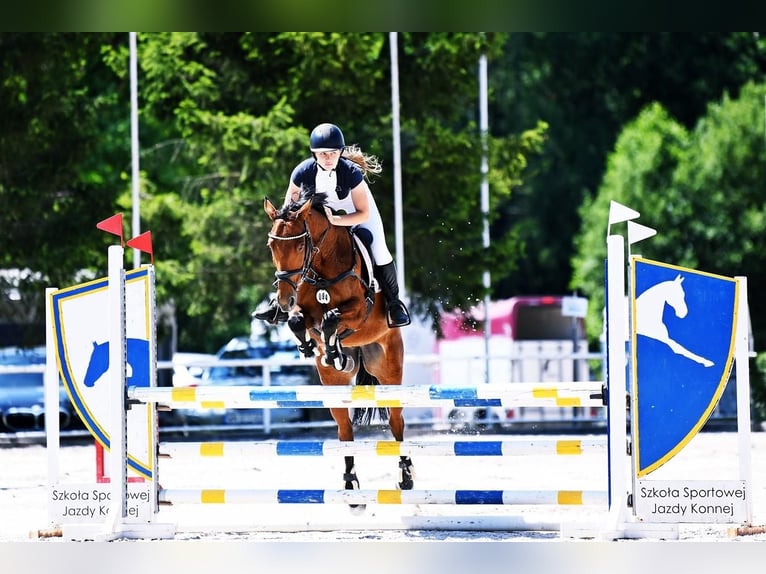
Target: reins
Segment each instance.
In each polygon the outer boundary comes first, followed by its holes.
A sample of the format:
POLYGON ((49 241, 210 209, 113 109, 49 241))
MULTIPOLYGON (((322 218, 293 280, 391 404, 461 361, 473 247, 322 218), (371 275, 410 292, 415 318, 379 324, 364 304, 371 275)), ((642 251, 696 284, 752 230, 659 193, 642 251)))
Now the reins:
POLYGON ((322 233, 315 247, 313 246, 310 233, 308 236, 308 241, 311 248, 311 254, 304 263, 302 279, 306 283, 319 289, 325 289, 334 285, 350 276, 358 277, 355 271, 358 259, 356 249, 353 240, 351 242, 351 247, 353 258, 350 269, 347 270, 330 279, 323 277, 316 269, 313 265, 314 259, 331 228, 332 224, 328 221, 328 226, 322 233))

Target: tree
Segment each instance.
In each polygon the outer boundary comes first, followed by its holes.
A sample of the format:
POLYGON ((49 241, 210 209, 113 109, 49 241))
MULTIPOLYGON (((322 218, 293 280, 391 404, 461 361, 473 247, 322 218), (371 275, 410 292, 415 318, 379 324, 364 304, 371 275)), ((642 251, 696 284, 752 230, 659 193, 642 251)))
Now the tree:
POLYGON ((563 293, 570 287, 575 238, 581 226, 579 206, 592 200, 608 168, 606 160, 625 124, 634 120, 642 109, 658 101, 679 124, 690 130, 705 113, 708 102, 718 101, 725 91, 736 97, 741 86, 749 80, 761 80, 766 66, 763 34, 750 33, 511 33, 498 61, 489 71, 496 95, 490 110, 493 133, 515 133, 542 119, 550 125, 547 142, 541 154, 532 156, 523 182, 499 208, 502 213, 497 224, 498 231, 514 229, 525 249, 517 272, 504 278, 493 275, 495 297, 552 292, 563 293))
MULTIPOLYGON (((572 287, 581 289, 593 299, 590 336, 597 336, 593 326, 602 324, 596 317, 603 307, 603 270, 605 226, 609 201, 613 199, 641 212, 641 223, 658 229, 658 235, 640 244, 645 257, 727 276, 746 275, 751 286, 766 281, 766 240, 762 232, 766 216, 766 203, 763 198, 762 187, 766 170, 762 125, 766 85, 747 83, 736 99, 726 95, 717 103, 713 103, 691 132, 687 131, 658 104, 651 105, 623 130, 609 159, 607 171, 595 200, 584 204, 581 212, 583 227, 576 241, 577 246, 572 287)), ((758 297, 753 297, 751 287, 750 306, 755 342, 763 341, 766 336, 766 307, 758 297)))
MULTIPOLYGON (((113 34, 0 34, 0 76, 0 106, 4 110, 0 134, 0 204, 0 268, 28 270, 27 279, 18 286, 31 321, 42 322, 44 286, 68 286, 81 270, 106 269, 105 239, 94 227, 100 219, 113 214, 115 193, 125 184, 120 177, 130 162, 128 89, 116 82, 100 56, 102 47, 116 40, 113 34)), ((0 316, 9 316, 2 299, 0 303, 0 316)), ((39 333, 36 342, 42 342, 43 333, 39 333)))
MULTIPOLYGON (((671 117, 660 104, 652 104, 642 111, 634 121, 626 125, 608 159, 606 173, 596 196, 592 199, 586 199, 580 209, 579 215, 582 220, 581 230, 575 239, 576 251, 573 261, 574 272, 571 287, 580 291, 589 297, 587 329, 592 342, 597 340, 603 327, 603 312, 605 304, 604 263, 606 256, 606 235, 610 202, 614 200, 642 212, 641 222, 651 226, 660 216, 679 217, 689 206, 679 206, 678 190, 672 186, 673 176, 690 144, 688 131, 671 117)), ((676 229, 668 226, 671 233, 676 229)))
MULTIPOLYGON (((273 270, 265 244, 267 218, 260 212, 264 195, 281 200, 292 166, 305 156, 309 129, 324 120, 340 123, 349 141, 380 157, 387 166, 391 155, 390 84, 386 35, 305 33, 255 34, 173 34, 141 34, 142 118, 159 141, 143 143, 151 152, 143 155, 147 224, 160 236, 165 224, 178 240, 169 238, 166 253, 158 245, 158 280, 167 268, 168 293, 184 317, 187 345, 211 334, 245 330, 251 308, 269 292, 273 270), (173 151, 174 169, 168 169, 166 160, 173 151), (181 194, 181 204, 172 198, 181 194)), ((503 39, 472 34, 414 34, 403 36, 402 83, 411 87, 402 99, 407 280, 418 309, 430 312, 482 298, 481 272, 490 265, 505 271, 514 267, 518 251, 513 233, 497 239, 488 253, 482 246, 479 203, 481 143, 475 120, 478 54, 483 50, 494 56, 503 39)), ((518 135, 492 138, 490 184, 495 204, 518 184, 527 160, 542 144, 545 128, 541 123, 518 135)), ((390 169, 372 185, 385 221, 393 220, 392 173, 390 169)), ((392 247, 393 224, 387 229, 392 247)))

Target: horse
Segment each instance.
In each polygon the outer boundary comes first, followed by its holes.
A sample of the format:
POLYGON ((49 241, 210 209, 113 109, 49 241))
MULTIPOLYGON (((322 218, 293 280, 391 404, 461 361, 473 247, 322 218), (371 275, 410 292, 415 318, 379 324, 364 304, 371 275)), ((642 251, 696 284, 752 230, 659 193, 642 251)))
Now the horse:
MULTIPOLYGON (((309 188, 303 190, 299 198, 278 210, 268 198, 264 198, 264 209, 272 223, 267 242, 275 268, 276 299, 282 311, 288 312, 288 325, 297 340, 299 349, 305 357, 314 357, 322 385, 350 385, 355 376, 355 384, 400 385, 403 379, 404 347, 400 329, 388 327, 383 295, 375 289, 372 267, 349 227, 334 226, 327 218, 324 211, 326 195, 309 188)), ((404 438, 405 423, 401 407, 355 409, 353 421, 347 408, 330 408, 340 441, 354 441, 354 424, 369 424, 376 411, 388 425, 395 440, 401 442, 404 438)), ((410 491, 414 485, 414 466, 409 456, 399 456, 397 488, 410 491)), ((344 490, 360 489, 353 456, 345 456, 344 490)))
POLYGON ((676 316, 681 319, 685 318, 688 312, 683 285, 683 278, 679 273, 675 279, 661 282, 649 288, 636 298, 636 333, 666 344, 675 353, 708 367, 713 366, 713 362, 690 351, 671 337, 666 326, 663 321, 663 315, 666 304, 672 308, 676 316))

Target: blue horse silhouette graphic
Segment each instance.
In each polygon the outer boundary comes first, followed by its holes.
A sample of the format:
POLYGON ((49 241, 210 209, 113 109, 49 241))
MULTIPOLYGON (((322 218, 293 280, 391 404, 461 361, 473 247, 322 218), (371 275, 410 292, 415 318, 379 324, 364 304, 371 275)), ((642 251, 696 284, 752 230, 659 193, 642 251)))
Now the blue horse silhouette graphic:
POLYGON ((667 303, 674 311, 677 318, 684 319, 688 312, 683 285, 683 278, 679 273, 675 279, 661 282, 649 288, 636 298, 636 329, 637 333, 664 343, 675 353, 708 367, 714 366, 713 362, 694 353, 670 337, 667 327, 663 321, 663 314, 667 303))
MULTIPOLYGON (((149 386, 149 344, 148 340, 133 338, 126 338, 126 361, 132 372, 127 380, 127 386, 149 386)), ((83 384, 87 387, 93 387, 103 374, 107 372, 109 365, 109 341, 98 344, 94 341, 92 350, 83 384)))

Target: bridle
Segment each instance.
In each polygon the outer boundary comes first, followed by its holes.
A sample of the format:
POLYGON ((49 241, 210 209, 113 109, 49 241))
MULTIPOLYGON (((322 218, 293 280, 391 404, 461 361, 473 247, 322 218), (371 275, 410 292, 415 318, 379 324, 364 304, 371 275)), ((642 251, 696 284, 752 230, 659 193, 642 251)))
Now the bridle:
POLYGON ((275 271, 275 279, 274 284, 276 288, 281 281, 287 283, 297 292, 299 284, 303 282, 319 289, 326 289, 349 277, 356 277, 366 289, 370 288, 357 273, 355 269, 358 262, 358 255, 355 243, 352 237, 351 245, 353 260, 350 268, 331 279, 324 278, 313 266, 314 259, 330 230, 333 224, 327 221, 327 226, 322 232, 315 244, 309 231, 307 221, 303 221, 304 228, 302 233, 289 236, 282 236, 269 232, 268 237, 273 240, 284 241, 290 241, 304 239, 304 260, 301 268, 281 271, 275 271), (291 277, 300 274, 298 281, 294 281, 291 277))
POLYGON ((281 271, 275 271, 275 280, 272 286, 277 287, 280 282, 287 282, 293 289, 297 291, 298 287, 297 283, 290 278, 293 276, 302 273, 307 263, 309 255, 309 251, 312 247, 311 239, 306 225, 304 221, 304 231, 297 235, 283 237, 270 232, 268 233, 268 237, 273 240, 284 241, 290 241, 305 238, 304 244, 305 248, 305 252, 303 266, 296 269, 281 271))
POLYGON ((310 233, 307 222, 304 220, 303 224, 304 228, 302 233, 290 236, 282 236, 269 232, 268 237, 273 240, 288 241, 304 239, 304 259, 301 268, 274 272, 276 279, 273 286, 277 286, 279 282, 287 282, 296 292, 301 281, 319 288, 324 288, 333 285, 351 274, 355 274, 354 269, 356 265, 356 252, 354 248, 354 260, 350 269, 329 280, 322 277, 313 266, 314 259, 325 239, 332 225, 329 221, 315 245, 310 233), (299 281, 292 281, 292 277, 301 274, 299 281))

